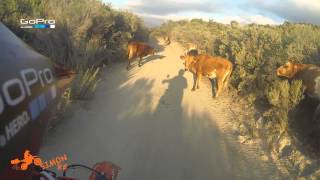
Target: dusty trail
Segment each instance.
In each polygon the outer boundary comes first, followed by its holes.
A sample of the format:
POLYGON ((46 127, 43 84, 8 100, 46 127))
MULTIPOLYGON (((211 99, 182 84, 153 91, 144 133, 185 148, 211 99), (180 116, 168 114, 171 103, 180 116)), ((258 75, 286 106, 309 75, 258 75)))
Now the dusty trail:
POLYGON ((85 163, 92 166, 96 161, 109 160, 121 166, 122 170, 119 179, 124 180, 198 180, 221 179, 283 179, 273 163, 260 158, 262 153, 256 144, 246 145, 240 144, 231 130, 230 112, 227 108, 232 106, 234 102, 225 96, 213 101, 211 97, 211 90, 203 85, 200 90, 194 92, 190 91, 192 84, 192 74, 182 71, 183 65, 179 57, 182 52, 181 48, 177 43, 173 43, 166 47, 157 56, 147 58, 148 62, 140 68, 136 67, 127 72, 125 68, 127 64, 116 64, 106 68, 102 76, 102 82, 92 102, 84 108, 77 109, 71 118, 57 126, 47 139, 41 152, 41 156, 49 158, 59 154, 66 153, 69 157, 68 162, 85 163))

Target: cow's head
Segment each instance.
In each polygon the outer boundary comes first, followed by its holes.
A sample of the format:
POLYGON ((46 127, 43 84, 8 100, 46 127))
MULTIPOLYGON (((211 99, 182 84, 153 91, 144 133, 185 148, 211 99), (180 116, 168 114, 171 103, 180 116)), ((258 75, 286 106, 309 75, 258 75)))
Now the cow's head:
POLYGON ((297 64, 291 62, 287 62, 287 63, 281 66, 277 69, 277 76, 284 77, 286 77, 290 79, 294 77, 294 76, 297 72, 297 64))
POLYGON ((192 65, 196 62, 195 56, 185 55, 181 56, 180 55, 180 59, 184 61, 185 69, 185 71, 190 71, 192 69, 192 65))

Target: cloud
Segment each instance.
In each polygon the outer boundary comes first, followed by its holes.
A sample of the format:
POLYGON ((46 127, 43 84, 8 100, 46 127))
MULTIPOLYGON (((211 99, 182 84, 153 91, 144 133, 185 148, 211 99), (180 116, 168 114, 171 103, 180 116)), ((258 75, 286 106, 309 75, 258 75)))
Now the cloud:
POLYGON ((265 24, 278 24, 286 20, 293 22, 304 22, 316 24, 320 24, 320 0, 243 0, 236 1, 232 0, 225 0, 223 1, 213 0, 137 0, 121 0, 122 8, 127 9, 142 16, 148 24, 158 24, 168 19, 177 20, 184 19, 201 18, 205 20, 213 19, 213 20, 224 23, 229 23, 232 19, 244 24, 252 23, 265 24))
POLYGON ((156 15, 163 15, 174 14, 182 12, 192 11, 207 12, 218 12, 221 7, 222 6, 217 3, 215 3, 207 1, 201 1, 203 2, 193 0, 189 1, 177 0, 138 0, 140 1, 134 0, 136 1, 130 1, 127 6, 127 8, 133 10, 134 12, 141 13, 156 15))
POLYGON ((251 15, 251 14, 231 16, 223 16, 214 18, 213 19, 211 14, 209 13, 205 13, 197 12, 199 13, 183 14, 173 14, 162 16, 164 15, 154 15, 143 13, 138 13, 138 15, 144 19, 145 23, 149 26, 155 26, 159 25, 168 20, 175 20, 173 21, 179 20, 183 20, 185 19, 190 20, 196 18, 201 18, 208 21, 208 20, 212 19, 217 22, 225 24, 230 24, 230 22, 234 20, 240 23, 241 24, 247 24, 254 23, 266 25, 267 24, 273 25, 280 24, 281 22, 273 20, 274 19, 265 16, 259 15, 251 15))
POLYGON ((170 19, 175 20, 201 18, 205 20, 213 19, 214 20, 223 23, 230 23, 230 21, 235 20, 243 24, 255 23, 262 24, 279 24, 279 22, 270 17, 259 14, 259 12, 250 13, 245 6, 241 7, 240 5, 246 4, 245 1, 258 1, 256 0, 241 0, 236 3, 232 0, 226 0, 222 3, 216 0, 207 0, 203 1, 195 0, 132 0, 127 2, 126 8, 131 10, 139 15, 144 18, 144 19, 147 24, 156 25, 160 24, 165 21, 170 19))
POLYGON ((146 26, 153 27, 160 25, 166 21, 167 19, 164 18, 160 16, 160 17, 155 15, 143 14, 139 13, 138 16, 139 14, 140 18, 141 16, 146 26))
POLYGON ((227 16, 219 20, 216 21, 227 24, 234 20, 240 23, 241 24, 249 24, 253 23, 265 25, 269 24, 270 25, 276 25, 281 23, 273 19, 265 16, 259 15, 241 15, 243 16, 237 15, 239 16, 227 16))
POLYGON ((251 6, 251 7, 259 9, 263 11, 269 12, 281 17, 281 18, 294 22, 305 22, 309 23, 320 24, 320 0, 288 0, 276 1, 274 0, 268 1, 252 0, 248 0, 248 2, 251 6))

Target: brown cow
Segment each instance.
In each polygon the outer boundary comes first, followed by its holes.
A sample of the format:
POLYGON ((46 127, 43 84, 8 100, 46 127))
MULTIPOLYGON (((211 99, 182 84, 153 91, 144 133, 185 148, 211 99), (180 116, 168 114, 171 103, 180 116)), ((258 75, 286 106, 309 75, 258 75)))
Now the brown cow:
MULTIPOLYGON (((303 85, 305 88, 305 93, 312 98, 314 98, 320 101, 320 67, 312 64, 301 64, 289 62, 286 63, 286 64, 282 66, 277 69, 277 76, 284 77, 291 79, 301 80, 303 85)), ((320 112, 320 104, 319 104, 316 111, 314 115, 314 119, 320 112)))
POLYGON ((132 42, 128 44, 127 52, 128 58, 128 62, 127 69, 129 69, 131 62, 135 58, 139 58, 139 62, 138 64, 140 68, 141 64, 142 58, 148 55, 154 55, 155 53, 155 49, 147 44, 142 42, 132 42))
POLYGON ((229 78, 231 74, 233 67, 232 63, 228 60, 224 58, 220 57, 215 57, 207 55, 201 54, 200 55, 194 56, 189 55, 181 56, 180 57, 181 59, 185 61, 185 70, 191 72, 195 75, 194 82, 192 90, 195 90, 195 88, 200 89, 199 85, 201 77, 204 76, 208 77, 211 81, 215 77, 217 81, 216 85, 217 87, 217 91, 214 97, 218 97, 221 92, 226 85, 229 78))
POLYGON ((164 45, 168 46, 169 45, 171 44, 171 41, 169 36, 163 36, 164 45))

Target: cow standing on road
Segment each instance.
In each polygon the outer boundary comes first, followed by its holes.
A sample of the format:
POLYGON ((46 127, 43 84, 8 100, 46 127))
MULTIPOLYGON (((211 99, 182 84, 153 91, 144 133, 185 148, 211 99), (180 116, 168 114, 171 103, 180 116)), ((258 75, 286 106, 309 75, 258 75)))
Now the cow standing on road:
POLYGON ((171 43, 170 37, 168 36, 164 36, 163 39, 165 47, 166 46, 170 45, 171 43))
POLYGON ((194 56, 190 55, 180 56, 181 59, 184 60, 185 70, 191 72, 195 75, 194 82, 192 90, 194 91, 196 87, 198 89, 200 88, 199 84, 202 76, 205 76, 207 77, 212 81, 215 77, 216 81, 217 91, 214 97, 218 97, 221 92, 226 85, 231 74, 233 67, 232 63, 228 60, 221 57, 215 57, 207 55, 202 54, 194 56))
POLYGON ((127 70, 128 70, 130 66, 132 61, 136 58, 139 58, 139 62, 138 63, 139 67, 141 66, 141 62, 143 57, 150 55, 154 55, 155 53, 155 49, 147 44, 142 42, 132 42, 128 44, 127 53, 128 57, 128 61, 127 70))

